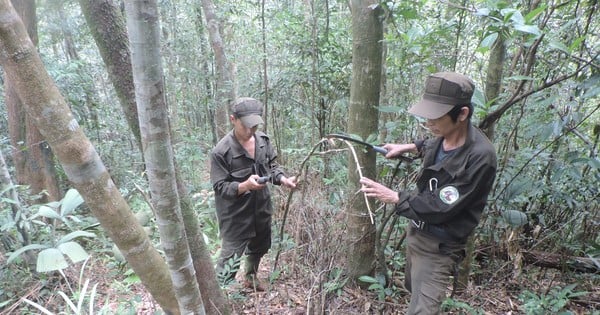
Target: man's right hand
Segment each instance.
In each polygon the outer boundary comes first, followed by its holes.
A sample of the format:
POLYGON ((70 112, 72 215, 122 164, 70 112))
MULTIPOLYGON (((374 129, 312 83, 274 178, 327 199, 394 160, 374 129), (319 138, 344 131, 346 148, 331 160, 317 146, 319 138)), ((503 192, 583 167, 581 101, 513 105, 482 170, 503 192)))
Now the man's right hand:
POLYGON ((417 151, 416 145, 413 143, 409 143, 411 144, 386 144, 382 147, 389 151, 388 152, 385 156, 386 158, 390 159, 401 156, 403 154, 407 152, 412 152, 416 153, 417 151))
POLYGON ((251 175, 248 179, 238 185, 238 195, 241 195, 249 191, 256 190, 260 190, 265 188, 266 187, 266 183, 262 184, 258 182, 260 176, 256 175, 251 175))

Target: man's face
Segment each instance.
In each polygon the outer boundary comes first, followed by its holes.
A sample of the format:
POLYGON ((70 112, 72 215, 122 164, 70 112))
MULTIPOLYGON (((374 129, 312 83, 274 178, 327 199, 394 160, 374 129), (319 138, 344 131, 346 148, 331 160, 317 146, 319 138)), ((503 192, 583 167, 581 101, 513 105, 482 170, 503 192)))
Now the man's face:
POLYGON ((463 107, 460 113, 456 122, 453 121, 449 114, 445 114, 445 115, 439 118, 435 119, 427 119, 425 126, 434 136, 440 136, 445 137, 448 135, 453 133, 459 129, 462 123, 467 119, 468 111, 468 107, 463 107))
POLYGON ((254 135, 258 128, 258 125, 255 126, 251 128, 246 127, 242 122, 241 119, 237 118, 233 115, 232 116, 231 114, 230 119, 234 127, 234 132, 236 136, 239 140, 247 140, 249 139, 254 135))

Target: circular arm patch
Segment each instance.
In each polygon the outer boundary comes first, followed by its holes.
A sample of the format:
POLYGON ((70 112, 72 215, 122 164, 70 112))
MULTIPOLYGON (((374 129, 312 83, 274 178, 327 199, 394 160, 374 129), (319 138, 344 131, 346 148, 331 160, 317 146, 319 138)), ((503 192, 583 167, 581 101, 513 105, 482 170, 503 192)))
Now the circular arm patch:
POLYGON ((440 198, 442 202, 449 205, 454 203, 455 202, 459 199, 459 193, 456 187, 452 186, 447 186, 443 188, 442 188, 439 193, 439 198, 440 198))

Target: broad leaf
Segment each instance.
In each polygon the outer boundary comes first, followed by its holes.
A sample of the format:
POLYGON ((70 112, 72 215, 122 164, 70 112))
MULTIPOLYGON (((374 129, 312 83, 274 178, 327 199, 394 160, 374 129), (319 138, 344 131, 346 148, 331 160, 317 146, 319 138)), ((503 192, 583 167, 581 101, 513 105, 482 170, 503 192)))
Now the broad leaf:
POLYGON ((53 209, 47 206, 43 205, 40 207, 36 216, 42 216, 47 218, 56 219, 61 219, 61 216, 53 209))
POLYGON ((88 258, 90 256, 89 255, 78 243, 74 242, 68 242, 58 245, 58 249, 64 254, 68 256, 71 261, 75 263, 78 262, 82 261, 88 258))
POLYGON ((33 250, 42 249, 48 248, 48 246, 39 244, 32 244, 25 246, 17 250, 10 255, 9 256, 7 260, 7 264, 11 263, 11 262, 23 253, 29 250, 33 250))
POLYGON ((84 200, 76 189, 71 188, 67 192, 62 200, 61 210, 61 214, 63 217, 68 215, 72 213, 76 208, 84 202, 84 200))
POLYGON ((78 230, 70 233, 62 237, 58 242, 58 244, 60 244, 68 242, 78 237, 88 237, 93 238, 97 236, 94 233, 83 231, 78 230))
POLYGON ((68 264, 60 250, 56 248, 49 248, 42 251, 38 254, 36 270, 38 272, 47 272, 67 268, 68 264))
POLYGON ((517 228, 526 224, 528 221, 526 214, 520 211, 516 210, 507 210, 502 213, 503 217, 508 224, 513 228, 517 228))

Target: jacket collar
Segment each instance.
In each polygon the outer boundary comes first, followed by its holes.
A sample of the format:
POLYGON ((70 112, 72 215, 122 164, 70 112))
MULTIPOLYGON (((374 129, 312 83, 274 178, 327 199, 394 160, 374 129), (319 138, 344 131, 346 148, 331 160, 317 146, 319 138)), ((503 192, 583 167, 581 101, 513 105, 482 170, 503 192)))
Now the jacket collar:
POLYGON ((456 149, 452 158, 446 159, 441 163, 435 164, 435 159, 437 154, 437 150, 440 149, 443 139, 443 137, 439 137, 434 139, 431 144, 431 148, 429 149, 424 157, 424 166, 427 168, 438 171, 443 168, 450 174, 453 176, 457 174, 464 166, 470 148, 475 141, 475 130, 470 122, 467 127, 467 136, 463 145, 456 149))

